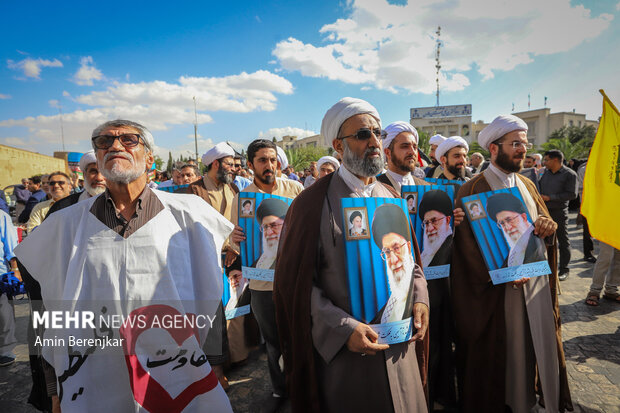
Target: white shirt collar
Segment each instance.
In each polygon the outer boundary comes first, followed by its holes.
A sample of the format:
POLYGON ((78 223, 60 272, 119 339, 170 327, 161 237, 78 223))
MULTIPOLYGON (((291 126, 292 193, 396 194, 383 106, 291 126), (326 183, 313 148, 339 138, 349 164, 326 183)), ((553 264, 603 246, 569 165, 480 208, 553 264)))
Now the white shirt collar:
POLYGON ((398 184, 398 188, 394 188, 399 191, 403 185, 415 185, 415 182, 410 172, 404 175, 399 174, 388 169, 387 172, 389 175, 398 184))
POLYGON ((348 187, 356 194, 361 197, 371 197, 372 191, 377 182, 375 177, 372 178, 370 183, 367 185, 347 169, 346 165, 341 165, 343 166, 338 169, 338 173, 348 187))
POLYGON ((517 186, 516 185, 516 180, 515 173, 506 173, 501 170, 491 162, 488 168, 497 176, 498 176, 504 185, 509 188, 517 186))

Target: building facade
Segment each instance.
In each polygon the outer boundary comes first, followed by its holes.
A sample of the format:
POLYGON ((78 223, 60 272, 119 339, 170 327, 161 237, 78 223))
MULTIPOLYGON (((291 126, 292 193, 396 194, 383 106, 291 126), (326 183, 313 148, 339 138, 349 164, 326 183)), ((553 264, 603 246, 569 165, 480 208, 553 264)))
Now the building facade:
POLYGON ((327 148, 323 139, 322 135, 318 134, 299 139, 295 136, 288 135, 284 136, 281 141, 276 141, 275 144, 283 149, 296 149, 306 147, 322 147, 327 148))
POLYGON ((410 122, 418 131, 422 131, 430 135, 440 134, 447 137, 456 135, 463 137, 466 141, 471 142, 471 127, 472 123, 471 119, 472 109, 472 104, 465 104, 461 105, 442 106, 432 107, 410 108, 410 122))

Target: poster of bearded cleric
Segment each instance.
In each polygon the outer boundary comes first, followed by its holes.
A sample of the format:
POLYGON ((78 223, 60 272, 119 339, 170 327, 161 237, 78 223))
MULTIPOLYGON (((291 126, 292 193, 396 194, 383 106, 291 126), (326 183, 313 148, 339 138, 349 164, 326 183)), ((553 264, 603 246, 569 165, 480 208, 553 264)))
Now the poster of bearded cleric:
POLYGON ((462 198, 463 205, 476 240, 486 263, 493 284, 499 284, 513 281, 523 278, 527 278, 550 274, 551 272, 546 256, 545 241, 534 234, 534 224, 517 187, 499 190, 482 193, 462 198))
POLYGON ((405 200, 396 198, 343 198, 341 202, 343 216, 346 259, 346 267, 353 317, 371 326, 379 336, 378 342, 388 344, 406 341, 411 337, 413 330, 412 322, 414 269, 415 263, 412 251, 412 233, 405 200))
POLYGON ((403 198, 407 203, 411 221, 413 225, 421 252, 421 265, 427 280, 449 277, 451 258, 454 225, 453 220, 453 203, 455 190, 452 185, 419 185, 417 186, 405 186, 401 188, 403 198))
POLYGON ((223 290, 222 301, 225 311, 225 318, 228 320, 248 314, 250 311, 250 299, 249 280, 245 278, 242 272, 241 266, 233 264, 231 267, 226 268, 223 278, 223 290))
POLYGON ((239 224, 242 228, 246 236, 246 240, 240 243, 243 276, 247 279, 254 279, 264 281, 273 281, 277 251, 283 223, 292 199, 264 193, 252 192, 240 192, 239 197, 239 224))

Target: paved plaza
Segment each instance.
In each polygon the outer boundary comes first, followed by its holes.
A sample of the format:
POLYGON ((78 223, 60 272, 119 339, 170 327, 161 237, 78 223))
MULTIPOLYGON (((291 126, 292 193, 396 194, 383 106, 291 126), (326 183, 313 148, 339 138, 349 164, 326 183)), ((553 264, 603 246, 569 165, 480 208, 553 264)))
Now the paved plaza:
MULTIPOLYGON (((620 305, 601 299, 599 307, 589 307, 584 304, 585 297, 589 288, 594 265, 582 260, 581 229, 576 227, 574 213, 571 217, 569 228, 573 252, 570 275, 567 281, 561 283, 562 293, 560 297, 563 337, 571 391, 576 412, 620 412, 620 305)), ((8 367, 0 368, 0 412, 15 413, 38 411, 27 404, 27 400, 31 386, 31 380, 26 342, 26 325, 28 318, 28 303, 21 300, 16 306, 17 329, 19 344, 15 351, 18 356, 17 362, 8 367)), ((246 364, 230 371, 228 375, 232 385, 228 393, 235 412, 254 412, 260 406, 260 402, 270 394, 265 354, 255 350, 246 364)))

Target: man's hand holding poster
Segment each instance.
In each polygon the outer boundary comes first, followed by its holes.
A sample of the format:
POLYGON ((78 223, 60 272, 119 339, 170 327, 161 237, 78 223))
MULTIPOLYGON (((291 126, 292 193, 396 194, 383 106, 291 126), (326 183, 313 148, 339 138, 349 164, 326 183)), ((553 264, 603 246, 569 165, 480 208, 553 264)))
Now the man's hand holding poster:
POLYGON ((403 199, 405 199, 410 218, 418 240, 421 251, 421 265, 427 280, 449 277, 450 268, 454 223, 453 209, 454 189, 453 185, 420 185, 418 186, 403 186, 401 190, 403 199))
POLYGON ((389 198, 344 198, 341 200, 343 219, 347 226, 344 232, 345 240, 346 262, 352 314, 354 318, 370 325, 379 335, 378 344, 388 344, 408 341, 412 335, 413 288, 415 261, 412 253, 411 228, 405 200, 389 198))
POLYGON ((292 200, 293 199, 264 193, 252 192, 241 192, 239 196, 239 223, 246 236, 246 240, 240 243, 243 275, 246 279, 255 279, 263 281, 273 281, 276 258, 283 222, 292 200))
POLYGON ((545 242, 534 234, 534 226, 518 188, 509 188, 477 194, 462 198, 463 204, 475 237, 485 260, 493 284, 499 284, 527 278, 550 274, 551 272, 546 256, 545 242))

